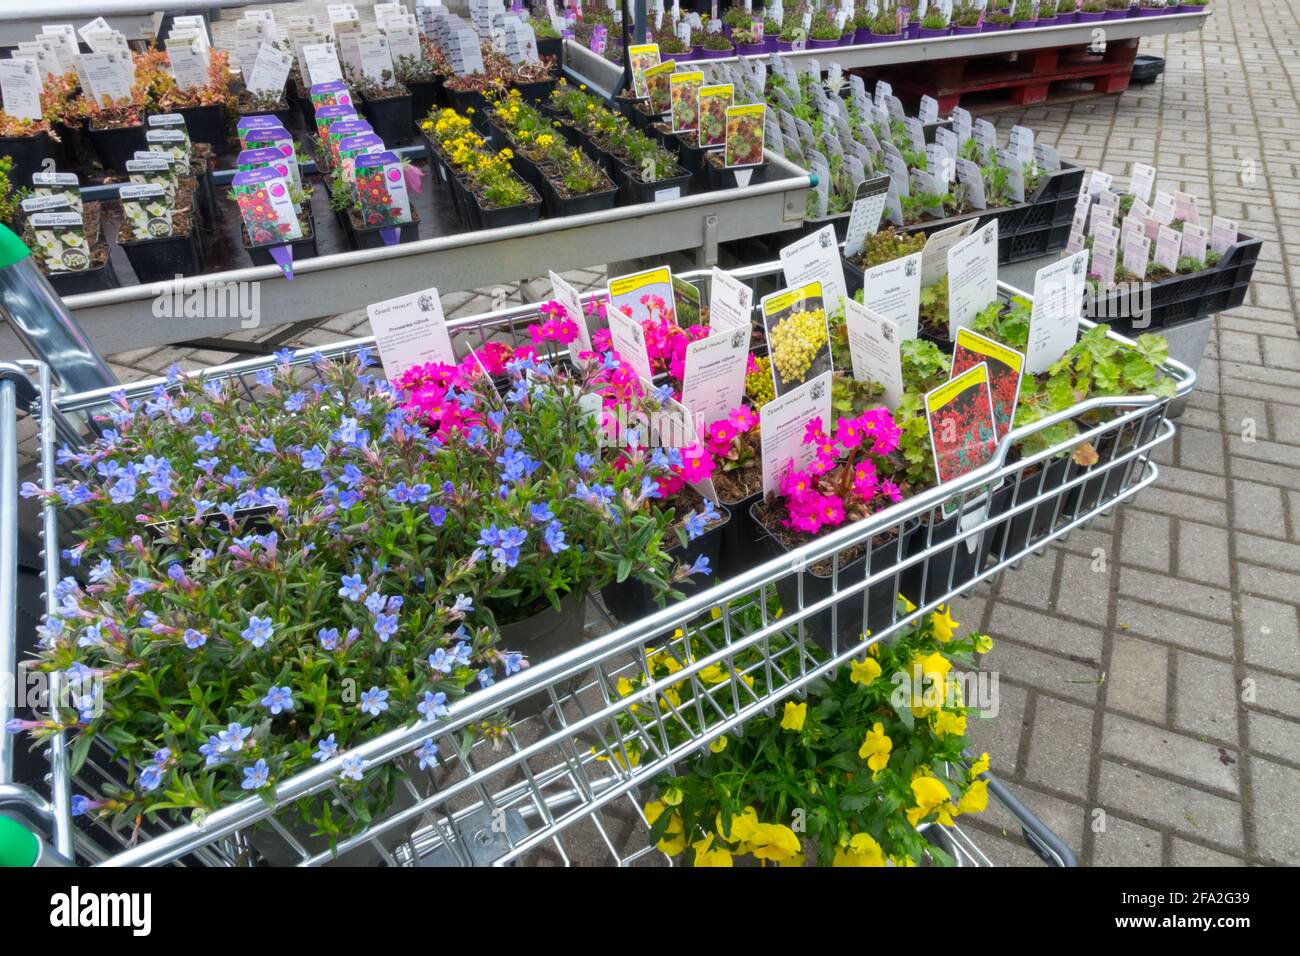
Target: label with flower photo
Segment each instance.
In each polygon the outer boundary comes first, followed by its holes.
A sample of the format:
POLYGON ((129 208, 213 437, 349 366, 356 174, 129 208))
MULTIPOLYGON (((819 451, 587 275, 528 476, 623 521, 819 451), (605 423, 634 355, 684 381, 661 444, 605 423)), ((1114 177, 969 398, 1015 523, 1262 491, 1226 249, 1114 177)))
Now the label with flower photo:
POLYGON ((356 157, 355 174, 356 188, 363 220, 367 227, 397 225, 411 222, 411 208, 403 170, 400 158, 392 151, 385 150, 378 152, 370 152, 356 157))
POLYGON ((991 460, 997 447, 996 425, 993 416, 987 364, 981 363, 925 394, 925 404, 937 475, 940 482, 945 482, 966 474, 991 460))
POLYGON ((657 268, 609 279, 607 289, 611 310, 622 313, 638 323, 649 321, 676 323, 673 277, 670 267, 662 266, 657 268))
POLYGON ((775 394, 779 397, 832 369, 827 318, 822 284, 816 280, 798 287, 777 292, 762 298, 761 311, 770 352, 775 394))
POLYGON ((146 131, 146 142, 149 150, 165 153, 172 157, 184 171, 189 169, 191 160, 191 142, 184 128, 152 128, 146 131))
POLYGON ((355 107, 339 104, 341 105, 319 107, 314 114, 318 138, 324 143, 332 126, 340 122, 357 119, 358 117, 355 107))
POLYGON ((146 185, 152 184, 160 186, 166 194, 169 201, 174 203, 178 178, 174 164, 166 154, 157 153, 149 154, 142 151, 142 155, 151 157, 128 160, 125 165, 131 183, 146 185))
POLYGON ((120 187, 118 194, 124 217, 129 226, 133 241, 167 237, 172 234, 173 206, 162 187, 155 184, 131 184, 120 187))
POLYGON ((634 93, 637 98, 644 98, 649 95, 645 72, 649 68, 660 65, 660 53, 658 43, 649 44, 636 44, 628 46, 627 51, 633 78, 634 93))
POLYGON ((337 79, 313 84, 310 88, 309 94, 313 107, 317 110, 329 106, 354 106, 352 95, 346 82, 341 79, 337 79))
POLYGON ((342 139, 338 142, 337 149, 338 167, 342 170, 344 178, 349 182, 353 182, 355 177, 354 169, 357 160, 360 156, 370 153, 383 151, 385 147, 383 140, 373 133, 366 133, 342 139))
POLYGON ((952 361, 951 379, 982 363, 987 364, 989 388, 998 441, 1011 430, 1022 379, 1025 358, 1023 354, 966 328, 958 330, 952 361))
POLYGON ((75 272, 84 271, 90 268, 91 260, 82 215, 71 211, 36 213, 29 218, 35 244, 47 272, 53 273, 70 271, 75 272))
POLYGON ((726 128, 725 165, 729 168, 751 166, 762 164, 764 155, 764 122, 766 111, 766 104, 759 103, 729 107, 726 112, 726 128))
POLYGON ((270 166, 236 173, 232 181, 232 187, 251 245, 262 245, 286 243, 303 237, 297 208, 292 200, 289 181, 270 166))
POLYGON ((674 133, 689 132, 697 130, 699 123, 699 92, 703 84, 703 73, 698 71, 693 72, 675 73, 670 77, 670 88, 672 127, 674 133))
POLYGON ((646 68, 643 72, 647 87, 647 94, 650 98, 652 111, 657 114, 663 114, 669 112, 672 106, 671 93, 671 78, 675 75, 676 67, 676 61, 668 60, 655 66, 646 68))
POLYGON ((79 180, 76 174, 41 171, 32 174, 33 196, 40 197, 63 196, 72 210, 80 214, 84 212, 79 180))
POLYGON ((248 131, 244 140, 246 149, 273 148, 279 152, 284 169, 295 189, 302 186, 295 141, 292 134, 279 125, 248 131))
POLYGON ((727 129, 727 111, 733 104, 734 89, 732 84, 703 85, 699 91, 699 144, 701 148, 722 146, 726 143, 727 129))

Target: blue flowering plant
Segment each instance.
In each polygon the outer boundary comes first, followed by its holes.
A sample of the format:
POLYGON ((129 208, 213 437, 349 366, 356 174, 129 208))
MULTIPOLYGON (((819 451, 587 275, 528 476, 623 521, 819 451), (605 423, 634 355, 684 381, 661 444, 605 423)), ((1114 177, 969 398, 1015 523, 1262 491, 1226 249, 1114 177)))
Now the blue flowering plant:
MULTIPOLYGON (((554 497, 530 496, 522 516, 501 503, 473 512, 481 549, 448 536, 449 528, 466 528, 464 493, 449 485, 456 471, 449 450, 408 417, 391 386, 367 373, 366 354, 317 364, 318 380, 300 385, 287 354, 257 375, 257 397, 245 398, 235 380, 188 378, 175 369, 147 400, 130 404, 120 393, 101 422, 101 437, 83 449, 63 448, 58 457, 72 477, 48 489, 25 485, 23 494, 51 499, 80 529, 62 557, 73 573, 54 585, 58 609, 41 625, 37 669, 62 673, 72 704, 48 719, 10 721, 7 731, 69 735, 75 769, 97 742, 110 750, 123 776, 98 794, 78 794, 75 809, 124 822, 166 811, 200 816, 249 792, 269 796, 275 785, 317 761, 341 758, 340 782, 359 818, 336 819, 327 800, 299 801, 298 807, 317 835, 335 839, 389 804, 400 772, 393 763, 369 767, 349 750, 385 730, 443 716, 452 702, 525 666, 522 654, 501 647, 481 600, 504 598, 483 584, 494 579, 493 565, 532 567, 544 551, 566 554, 574 538, 597 544, 567 502, 543 521, 532 505, 554 497), (552 523, 565 519, 569 540, 552 523)), ((438 753, 430 737, 405 763, 431 769, 438 753)), ((529 466, 529 488, 550 479, 529 466)), ((550 573, 537 570, 520 595, 550 573)), ((495 436, 499 457, 514 446, 495 436)), ((542 454, 525 443, 516 454, 542 454)))

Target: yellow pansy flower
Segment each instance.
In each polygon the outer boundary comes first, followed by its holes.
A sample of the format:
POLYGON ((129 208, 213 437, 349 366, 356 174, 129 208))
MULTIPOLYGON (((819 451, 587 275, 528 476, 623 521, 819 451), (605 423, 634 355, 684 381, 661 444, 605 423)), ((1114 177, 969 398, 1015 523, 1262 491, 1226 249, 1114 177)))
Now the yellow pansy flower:
POLYGON ((875 659, 869 657, 860 662, 856 661, 850 661, 851 682, 863 685, 868 685, 879 677, 882 671, 880 665, 875 659))
POLYGON ((923 676, 932 677, 941 682, 945 679, 952 666, 950 661, 941 653, 936 651, 922 659, 920 663, 923 676))
POLYGON ((708 684, 717 684, 726 681, 730 676, 729 671, 724 668, 719 664, 714 664, 701 670, 699 676, 701 680, 708 684))
POLYGON ((665 709, 674 708, 680 708, 681 704, 680 694, 673 687, 665 689, 659 700, 660 706, 665 709))
POLYGON ((863 743, 858 752, 860 758, 866 760, 870 770, 879 771, 887 766, 893 746, 892 741, 885 733, 882 722, 876 722, 866 735, 863 743))
POLYGON ((956 808, 958 812, 965 814, 980 813, 987 809, 988 801, 988 795, 987 788, 989 783, 985 780, 975 780, 970 785, 962 797, 956 808))
POLYGON ((739 814, 732 815, 725 827, 722 813, 718 813, 715 818, 715 827, 718 835, 725 841, 746 843, 753 835, 759 825, 756 810, 752 807, 747 807, 739 814))
POLYGON ((692 844, 695 851, 694 867, 733 867, 732 853, 724 847, 713 847, 714 834, 708 834, 705 838, 692 844))
POLYGON ((950 810, 950 795, 944 784, 934 776, 925 775, 912 779, 911 788, 918 805, 905 811, 910 824, 915 827, 933 812, 938 812, 938 822, 945 825, 951 825, 953 821, 950 810))
POLYGON ((620 697, 625 697, 631 694, 634 690, 633 686, 628 678, 624 676, 619 678, 616 684, 616 690, 620 697))
POLYGON ((661 800, 665 805, 674 807, 680 805, 684 797, 682 790, 676 787, 670 787, 661 794, 661 800))
POLYGON ((988 771, 990 764, 989 756, 986 751, 975 761, 972 764, 969 771, 969 778, 973 780, 982 774, 988 771))
POLYGON ((967 725, 967 719, 965 715, 950 711, 940 711, 935 715, 932 726, 935 733, 941 740, 949 734, 960 736, 965 734, 967 725))
POLYGON ((790 859, 800 852, 802 848, 797 835, 788 827, 781 824, 759 823, 748 841, 754 856, 759 859, 777 862, 790 859))
POLYGON ((709 744, 709 749, 714 753, 720 753, 726 749, 728 739, 726 735, 722 735, 709 744))
POLYGON ((945 643, 952 639, 959 623, 951 618, 951 607, 947 605, 941 605, 942 615, 938 609, 932 614, 931 619, 936 639, 945 643))
MULTIPOLYGON (((682 821, 678 813, 674 811, 661 839, 656 845, 658 849, 670 856, 675 856, 684 851, 686 844, 682 821)), ((660 801, 652 801, 643 808, 648 824, 653 828, 658 820, 666 811, 665 804, 660 801)))
POLYGON ((867 833, 858 833, 851 838, 847 847, 836 848, 832 867, 883 867, 885 863, 883 851, 879 843, 867 833))
POLYGON ((982 634, 977 634, 973 636, 974 649, 978 653, 984 654, 991 651, 994 645, 993 641, 988 635, 982 634))
POLYGON ((917 605, 913 603, 904 595, 900 593, 898 597, 903 603, 905 613, 909 614, 916 610, 917 605))
POLYGON ((807 702, 796 703, 787 701, 785 705, 781 723, 783 729, 797 732, 802 730, 806 719, 807 707, 807 702))

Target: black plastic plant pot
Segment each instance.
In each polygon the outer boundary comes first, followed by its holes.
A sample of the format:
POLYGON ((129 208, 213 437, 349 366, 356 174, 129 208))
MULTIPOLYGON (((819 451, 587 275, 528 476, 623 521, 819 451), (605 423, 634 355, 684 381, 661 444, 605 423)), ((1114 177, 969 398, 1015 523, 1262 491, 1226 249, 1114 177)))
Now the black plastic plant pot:
POLYGON ((529 82, 516 82, 511 85, 519 91, 523 99, 531 103, 540 103, 547 100, 556 86, 558 81, 554 78, 529 82))
POLYGON ((91 293, 119 287, 119 282, 110 255, 101 266, 79 271, 49 273, 47 277, 51 285, 60 297, 91 293))
POLYGON ((92 148, 106 171, 125 172, 127 161, 134 159, 135 152, 147 150, 147 142, 143 123, 127 127, 96 130, 92 128, 87 130, 87 135, 92 148))
POLYGON ((1131 289, 1120 286, 1089 298, 1084 313, 1096 320, 1103 321, 1125 334, 1131 335, 1169 327, 1201 317, 1219 313, 1243 304, 1263 245, 1262 239, 1239 233, 1237 241, 1230 246, 1215 265, 1196 273, 1171 276, 1144 284, 1143 292, 1147 295, 1145 312, 1141 308, 1143 301, 1130 296, 1131 289))
POLYGON ((269 265, 278 265, 271 251, 275 247, 287 245, 291 246, 295 263, 308 258, 314 258, 317 254, 317 246, 315 232, 309 225, 307 234, 300 238, 289 243, 276 242, 256 245, 244 242, 244 248, 253 264, 258 266, 269 265))
POLYGON ((412 106, 412 95, 408 94, 380 99, 363 98, 361 106, 363 112, 371 124, 375 134, 381 138, 387 146, 401 145, 410 142, 414 134, 414 124, 412 106))
POLYGON ((747 170, 749 175, 746 185, 754 185, 765 182, 770 163, 766 162, 748 166, 729 168, 718 165, 711 161, 706 161, 704 165, 708 176, 708 188, 712 191, 735 188, 740 185, 740 179, 747 170))
MULTIPOLYGON (((545 609, 521 620, 501 625, 498 645, 502 650, 522 653, 531 666, 556 657, 584 642, 587 611, 586 593, 581 591, 568 593, 561 599, 558 611, 548 605, 545 609)), ((510 708, 517 718, 537 713, 550 704, 550 695, 543 690, 534 695, 512 704, 510 708)), ((577 687, 584 676, 580 674, 555 687, 558 693, 569 693, 577 687)), ((495 614, 500 615, 500 609, 494 609, 495 614)))
POLYGON ((13 159, 13 166, 8 177, 16 189, 31 189, 33 175, 42 171, 44 160, 51 157, 53 144, 48 133, 42 131, 32 136, 12 137, 0 137, 0 155, 8 155, 13 159))
MULTIPOLYGON (((1131 483, 1141 462, 1134 458, 1120 464, 1110 464, 1138 445, 1147 443, 1154 437, 1161 420, 1161 414, 1153 412, 1118 429, 1104 433, 1096 442, 1098 461, 1090 470, 1098 472, 1096 476, 1076 485, 1067 491, 1061 510, 1067 517, 1074 518, 1094 510, 1117 497, 1131 483)), ((1085 469, 1071 461, 1071 477, 1085 469)))
POLYGON ((148 284, 174 280, 177 275, 190 276, 201 274, 203 269, 193 226, 189 234, 122 242, 121 245, 130 262, 139 284, 148 284))
POLYGON ((215 152, 221 154, 229 151, 230 140, 226 116, 225 105, 220 103, 203 106, 184 107, 175 111, 185 118, 187 132, 192 142, 200 142, 210 144, 215 152))
POLYGON ((682 197, 689 193, 692 177, 690 173, 682 171, 678 175, 668 176, 652 182, 645 182, 628 167, 619 167, 616 178, 619 184, 620 203, 627 205, 665 201, 682 197))
POLYGON ((419 221, 418 212, 412 208, 412 221, 395 226, 373 226, 365 227, 359 226, 350 214, 347 220, 349 244, 356 249, 380 248, 386 245, 382 233, 384 229, 398 229, 398 244, 417 241, 419 237, 419 221))
POLYGON ((432 79, 407 81, 405 83, 410 92, 412 116, 415 122, 421 121, 427 117, 438 101, 438 93, 441 82, 440 78, 436 77, 432 79))
POLYGON ((551 180, 544 179, 542 192, 546 215, 551 218, 579 215, 614 208, 618 193, 617 187, 578 196, 564 196, 559 193, 551 180))
POLYGON ((693 174, 699 173, 706 162, 705 158, 712 149, 698 146, 698 134, 693 131, 674 135, 672 145, 677 148, 682 167, 693 174))
MULTIPOLYGON (((963 590, 982 569, 985 557, 989 552, 995 526, 958 540, 963 516, 955 512, 945 517, 941 509, 935 509, 929 522, 923 521, 909 542, 907 557, 915 557, 930 547, 952 541, 949 545, 907 568, 902 575, 901 592, 915 604, 920 605, 939 599, 946 593, 963 590)), ((963 511, 967 524, 978 524, 1005 511, 1010 495, 1010 486, 1003 486, 991 493, 968 502, 963 511)))
POLYGON ((304 128, 310 132, 316 130, 315 115, 315 106, 311 100, 309 95, 302 95, 297 98, 297 107, 303 122, 304 128))
POLYGON ((563 37, 557 37, 539 38, 536 40, 539 57, 552 56, 556 58, 558 63, 562 56, 563 48, 563 37))
POLYGON ((195 176, 197 187, 196 192, 200 210, 203 227, 209 232, 214 231, 217 219, 217 206, 213 172, 210 166, 204 172, 195 176))
POLYGON ((1075 467, 1069 457, 1061 457, 1050 462, 1021 472, 1018 483, 1015 477, 1009 477, 1003 488, 1007 501, 1000 513, 1038 499, 1038 503, 1010 516, 996 526, 988 537, 990 553, 995 560, 1013 557, 1045 541, 1053 529, 1057 519, 1063 512, 1061 487, 1075 472, 1075 467))
POLYGON ((737 502, 720 502, 730 510, 731 519, 722 529, 722 539, 716 569, 719 578, 725 580, 752 568, 766 560, 768 556, 764 549, 754 546, 760 533, 750 509, 762 499, 761 490, 737 502))
MULTIPOLYGON (((862 641, 864 631, 878 632, 888 627, 892 620, 902 573, 896 568, 907 554, 910 540, 917 532, 918 522, 912 518, 903 528, 901 534, 890 534, 885 540, 875 539, 867 552, 839 567, 840 590, 869 576, 891 568, 897 569, 868 588, 838 600, 830 607, 803 620, 806 631, 820 646, 829 651, 837 641, 840 648, 862 641)), ((776 581, 778 595, 787 616, 798 609, 800 580, 804 607, 829 598, 835 593, 832 575, 814 572, 811 568, 796 575, 786 573, 776 581)), ((750 508, 759 532, 758 538, 769 559, 785 555, 789 550, 772 529, 767 527, 756 511, 764 506, 761 501, 750 508)))
MULTIPOLYGON (((719 505, 720 512, 724 515, 725 521, 716 525, 685 547, 679 545, 665 550, 672 558, 689 566, 702 556, 707 559, 711 570, 708 575, 695 575, 673 587, 687 597, 711 586, 718 572, 719 559, 725 528, 733 521, 731 512, 724 506, 719 505)), ((629 578, 621 583, 612 583, 601 589, 601 597, 607 609, 625 623, 635 622, 660 609, 652 589, 646 584, 634 578, 629 578)))
POLYGON ((537 221, 541 217, 542 205, 540 198, 533 202, 498 208, 484 208, 477 198, 471 191, 470 199, 476 207, 479 229, 495 229, 537 221))

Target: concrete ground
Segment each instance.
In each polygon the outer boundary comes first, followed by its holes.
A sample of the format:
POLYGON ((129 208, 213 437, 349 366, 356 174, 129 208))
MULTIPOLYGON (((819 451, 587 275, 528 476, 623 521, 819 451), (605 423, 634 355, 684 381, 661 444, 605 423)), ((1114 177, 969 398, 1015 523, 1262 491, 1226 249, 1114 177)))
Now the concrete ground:
MULTIPOLYGON (((1157 165, 1161 187, 1184 189, 1202 197, 1202 208, 1239 220, 1242 230, 1267 239, 1246 305, 1217 317, 1197 387, 1172 443, 1161 447, 1159 483, 1136 500, 960 603, 956 617, 993 635, 998 643, 984 664, 999 677, 1000 715, 975 729, 976 741, 992 755, 992 767, 1089 865, 1195 865, 1300 864, 1300 824, 1291 809, 1300 786, 1300 640, 1297 635, 1300 567, 1300 348, 1293 308, 1300 285, 1300 215, 1297 20, 1297 0, 1221 0, 1204 32, 1144 43, 1143 51, 1168 58, 1163 80, 1118 96, 997 114, 1001 130, 1023 122, 1068 158, 1124 177, 1134 160, 1157 165)), ((162 349, 112 356, 113 367, 124 380, 161 373, 174 359, 191 368, 227 361, 222 353, 162 349)), ((996 862, 1031 861, 1005 815, 994 811, 970 823, 996 862)), ((301 344, 317 344, 367 332, 364 314, 337 317, 302 337, 301 344)), ((488 294, 448 296, 449 315, 471 314, 490 308, 488 294)), ((574 276, 584 288, 603 283, 603 269, 574 276)))

